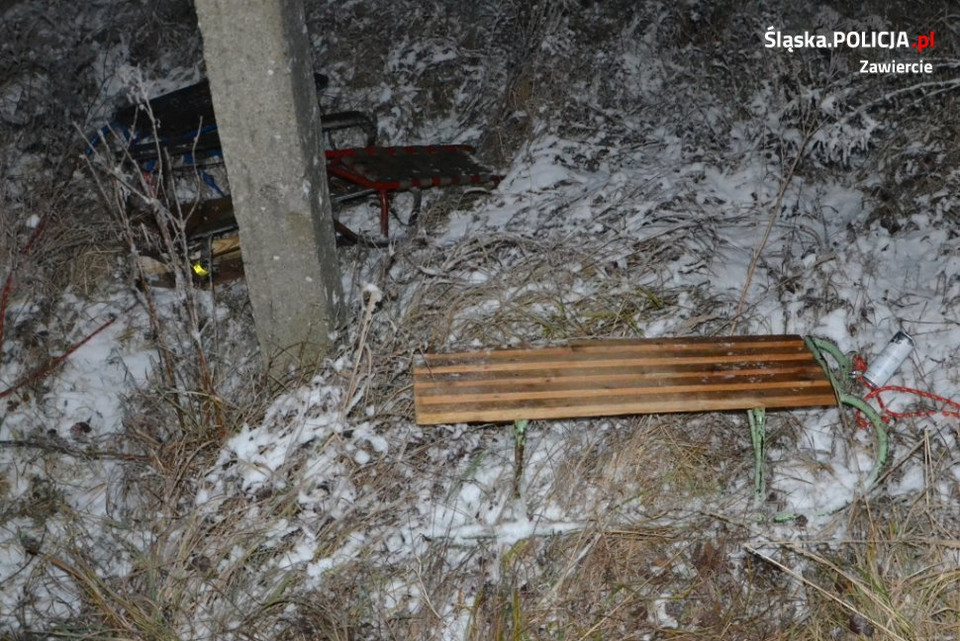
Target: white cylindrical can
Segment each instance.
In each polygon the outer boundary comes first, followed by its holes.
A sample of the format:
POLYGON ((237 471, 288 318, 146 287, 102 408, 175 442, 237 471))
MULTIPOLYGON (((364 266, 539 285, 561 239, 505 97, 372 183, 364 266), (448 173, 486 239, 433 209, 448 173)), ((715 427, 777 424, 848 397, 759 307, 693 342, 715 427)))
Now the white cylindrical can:
POLYGON ((899 330, 876 359, 870 364, 863 376, 866 381, 877 388, 883 386, 899 368, 913 350, 914 344, 913 340, 904 330, 899 330))

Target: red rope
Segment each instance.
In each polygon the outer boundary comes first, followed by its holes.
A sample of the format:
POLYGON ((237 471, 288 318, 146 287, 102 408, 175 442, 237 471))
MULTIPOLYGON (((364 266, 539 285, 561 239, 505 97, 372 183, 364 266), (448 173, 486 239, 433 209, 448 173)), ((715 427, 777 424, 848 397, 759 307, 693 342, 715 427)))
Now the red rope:
MULTIPOLYGON (((896 419, 927 417, 938 415, 946 417, 960 418, 960 402, 926 391, 908 387, 895 385, 875 386, 865 379, 863 375, 867 368, 867 363, 860 355, 853 355, 853 371, 858 373, 858 380, 870 391, 864 396, 863 401, 868 402, 875 399, 880 409, 880 414, 883 420, 888 423, 896 419), (940 404, 940 409, 921 410, 906 412, 896 412, 887 407, 880 395, 886 392, 894 392, 914 395, 940 404)), ((859 426, 865 428, 869 423, 858 411, 857 420, 859 426)))
MULTIPOLYGON (((113 324, 119 318, 118 314, 104 322, 92 332, 71 346, 59 356, 45 364, 29 372, 17 380, 12 386, 0 392, 0 400, 26 385, 45 378, 66 361, 76 351, 113 324)), ((130 305, 121 314, 125 314, 132 310, 135 305, 130 305)))

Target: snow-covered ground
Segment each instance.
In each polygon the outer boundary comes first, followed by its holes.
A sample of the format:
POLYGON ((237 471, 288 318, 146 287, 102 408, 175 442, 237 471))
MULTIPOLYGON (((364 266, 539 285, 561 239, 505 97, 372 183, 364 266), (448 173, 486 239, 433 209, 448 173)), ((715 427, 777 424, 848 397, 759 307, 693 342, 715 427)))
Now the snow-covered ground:
MULTIPOLYGON (((890 423, 891 452, 878 485, 864 487, 876 455, 875 434, 838 409, 770 412, 766 499, 756 504, 747 416, 721 414, 536 422, 529 427, 519 495, 514 495, 514 434, 508 426, 416 426, 409 368, 417 352, 559 342, 578 338, 789 333, 818 336, 872 360, 900 328, 912 334, 916 347, 891 383, 960 400, 960 238, 958 234, 957 17, 911 16, 893 2, 884 12, 781 6, 755 11, 694 1, 672 5, 601 2, 489 3, 306 2, 317 63, 332 79, 324 107, 373 111, 386 143, 467 142, 506 176, 492 194, 426 193, 424 218, 386 249, 344 248, 340 260, 356 322, 325 369, 265 397, 242 281, 185 300, 174 292, 156 291, 154 316, 128 283, 119 254, 105 262, 94 287, 69 281, 57 292, 20 273, 11 283, 0 369, 0 638, 347 638, 655 638, 670 634, 722 638, 841 638, 858 625, 890 640, 959 629, 960 463, 957 408, 898 390, 882 395, 891 411, 953 409, 890 423), (889 52, 766 49, 761 35, 771 23, 786 31, 937 31, 934 75, 859 76, 856 60, 889 52), (207 350, 217 403, 197 399, 196 337, 207 350), (22 386, 18 380, 115 318, 49 374, 22 386), (178 402, 197 418, 230 417, 219 425, 177 422, 178 402), (181 387, 168 385, 160 344, 171 350, 181 387)), ((154 95, 198 78, 199 38, 184 6, 64 4, 57 20, 42 3, 19 2, 1 14, 5 33, 33 32, 0 46, 5 272, 31 263, 16 253, 39 223, 30 193, 39 184, 63 181, 73 216, 104 217, 87 171, 58 172, 63 147, 125 100, 124 82, 143 76, 154 95), (60 89, 71 72, 56 65, 79 50, 72 99, 60 89)))

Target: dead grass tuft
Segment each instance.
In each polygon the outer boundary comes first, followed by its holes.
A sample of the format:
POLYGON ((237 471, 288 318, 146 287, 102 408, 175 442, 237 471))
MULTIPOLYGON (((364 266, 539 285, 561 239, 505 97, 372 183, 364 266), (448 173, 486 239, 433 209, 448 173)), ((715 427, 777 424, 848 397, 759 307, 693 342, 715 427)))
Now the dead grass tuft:
POLYGON ((474 619, 468 639, 592 639, 596 638, 645 639, 657 634, 682 639, 739 638, 771 638, 777 629, 770 616, 778 605, 769 593, 757 591, 750 580, 745 582, 737 565, 729 560, 738 543, 737 537, 715 529, 707 522, 690 522, 682 526, 662 526, 640 522, 617 528, 598 527, 573 535, 526 542, 514 547, 497 583, 485 586, 475 602, 474 619))

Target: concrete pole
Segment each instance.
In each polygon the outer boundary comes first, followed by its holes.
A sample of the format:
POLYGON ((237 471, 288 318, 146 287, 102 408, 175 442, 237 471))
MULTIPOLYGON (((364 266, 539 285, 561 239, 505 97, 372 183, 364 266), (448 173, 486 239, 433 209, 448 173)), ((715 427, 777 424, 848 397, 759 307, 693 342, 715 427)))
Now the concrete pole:
POLYGON ((302 0, 194 0, 203 38, 203 49, 235 213, 239 225, 243 260, 259 342, 265 359, 273 373, 280 374, 289 366, 315 367, 332 345, 343 318, 343 297, 322 147, 319 111, 307 38, 302 0))

